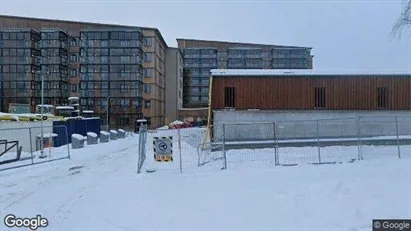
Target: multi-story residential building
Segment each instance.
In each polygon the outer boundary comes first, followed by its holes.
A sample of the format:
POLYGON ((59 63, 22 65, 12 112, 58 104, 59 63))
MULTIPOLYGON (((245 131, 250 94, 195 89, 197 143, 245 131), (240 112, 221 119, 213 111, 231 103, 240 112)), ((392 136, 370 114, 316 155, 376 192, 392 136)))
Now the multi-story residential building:
POLYGON ((40 44, 41 34, 33 30, 17 30, 12 29, 8 30, 0 30, 0 64, 1 96, 1 106, 3 111, 7 111, 10 104, 30 104, 33 111, 37 102, 36 91, 40 89, 38 83, 41 67, 40 61, 41 53, 40 44))
POLYGON ((186 39, 177 39, 178 47, 182 51, 184 60, 184 74, 183 109, 179 110, 179 118, 195 117, 205 119, 209 102, 209 78, 211 69, 312 69, 313 67, 311 51, 310 47, 283 46, 262 44, 240 43, 186 39))
POLYGON ((166 85, 167 85, 165 106, 166 116, 165 120, 166 124, 170 123, 178 119, 179 119, 178 114, 178 110, 181 110, 183 105, 182 101, 183 97, 183 60, 181 52, 178 48, 168 48, 166 52, 166 67, 168 75, 167 74, 166 85))
POLYGON ((0 75, 1 85, 1 111, 6 111, 10 103, 32 104, 34 110, 35 105, 40 103, 40 75, 44 76, 44 104, 63 105, 67 103, 67 97, 72 96, 81 97, 82 108, 94 111, 96 115, 101 117, 103 124, 107 124, 106 115, 109 109, 109 123, 112 128, 134 128, 136 119, 144 117, 148 120, 150 127, 158 127, 164 125, 165 111, 165 87, 166 71, 165 64, 167 44, 158 29, 141 27, 45 19, 0 15, 0 28, 2 35, 0 39, 1 71, 0 75), (11 28, 15 32, 8 32, 11 28))

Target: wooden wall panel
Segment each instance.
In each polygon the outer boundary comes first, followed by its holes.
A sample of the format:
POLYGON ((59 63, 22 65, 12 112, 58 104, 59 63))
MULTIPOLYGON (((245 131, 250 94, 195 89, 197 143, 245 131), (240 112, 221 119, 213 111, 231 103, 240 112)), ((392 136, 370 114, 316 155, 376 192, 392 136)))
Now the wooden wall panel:
POLYGON ((212 107, 216 109, 224 109, 224 87, 236 87, 236 109, 242 109, 291 110, 308 110, 315 109, 315 100, 314 87, 326 87, 326 106, 325 110, 378 110, 377 103, 377 87, 388 87, 388 109, 393 110, 411 110, 411 75, 406 76, 341 76, 313 77, 302 77, 298 76, 292 77, 262 77, 258 76, 244 77, 214 77, 213 82, 212 103, 212 107))

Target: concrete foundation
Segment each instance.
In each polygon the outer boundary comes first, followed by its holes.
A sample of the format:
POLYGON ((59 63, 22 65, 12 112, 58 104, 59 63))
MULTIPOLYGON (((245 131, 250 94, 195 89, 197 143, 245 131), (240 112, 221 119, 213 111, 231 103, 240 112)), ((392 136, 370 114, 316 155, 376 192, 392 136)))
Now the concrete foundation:
MULTIPOLYGON (((15 141, 15 140, 19 141, 19 145, 22 146, 22 152, 30 152, 31 148, 30 147, 30 139, 31 141, 33 151, 36 151, 36 145, 37 137, 41 132, 40 125, 41 127, 41 122, 23 122, 15 121, 17 122, 0 121, 0 139, 3 140, 15 141)), ((52 133, 52 122, 48 121, 43 121, 44 130, 43 130, 46 135, 52 133)))
POLYGON ((323 138, 349 138, 356 137, 397 136, 397 125, 399 135, 411 135, 411 111, 230 111, 220 110, 213 112, 213 129, 214 141, 222 141, 223 129, 222 123, 225 123, 224 132, 226 141, 250 141, 263 140, 286 139, 313 139, 318 137, 323 138), (397 117, 397 122, 394 118, 397 117))

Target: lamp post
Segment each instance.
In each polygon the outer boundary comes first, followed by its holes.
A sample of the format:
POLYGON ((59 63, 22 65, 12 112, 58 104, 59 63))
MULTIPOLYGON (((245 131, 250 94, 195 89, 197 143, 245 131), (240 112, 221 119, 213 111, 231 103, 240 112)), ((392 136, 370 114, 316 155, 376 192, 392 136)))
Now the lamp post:
POLYGON ((45 72, 43 68, 41 75, 41 111, 41 132, 40 153, 40 158, 44 158, 46 157, 44 153, 44 125, 43 121, 44 111, 44 74, 45 72))

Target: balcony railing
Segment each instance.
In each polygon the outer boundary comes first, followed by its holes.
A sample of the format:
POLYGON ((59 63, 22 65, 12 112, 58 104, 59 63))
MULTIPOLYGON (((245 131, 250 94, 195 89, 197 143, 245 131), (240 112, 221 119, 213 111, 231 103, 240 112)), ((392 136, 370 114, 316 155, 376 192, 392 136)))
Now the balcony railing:
POLYGON ((200 58, 200 54, 184 54, 184 58, 200 58))

